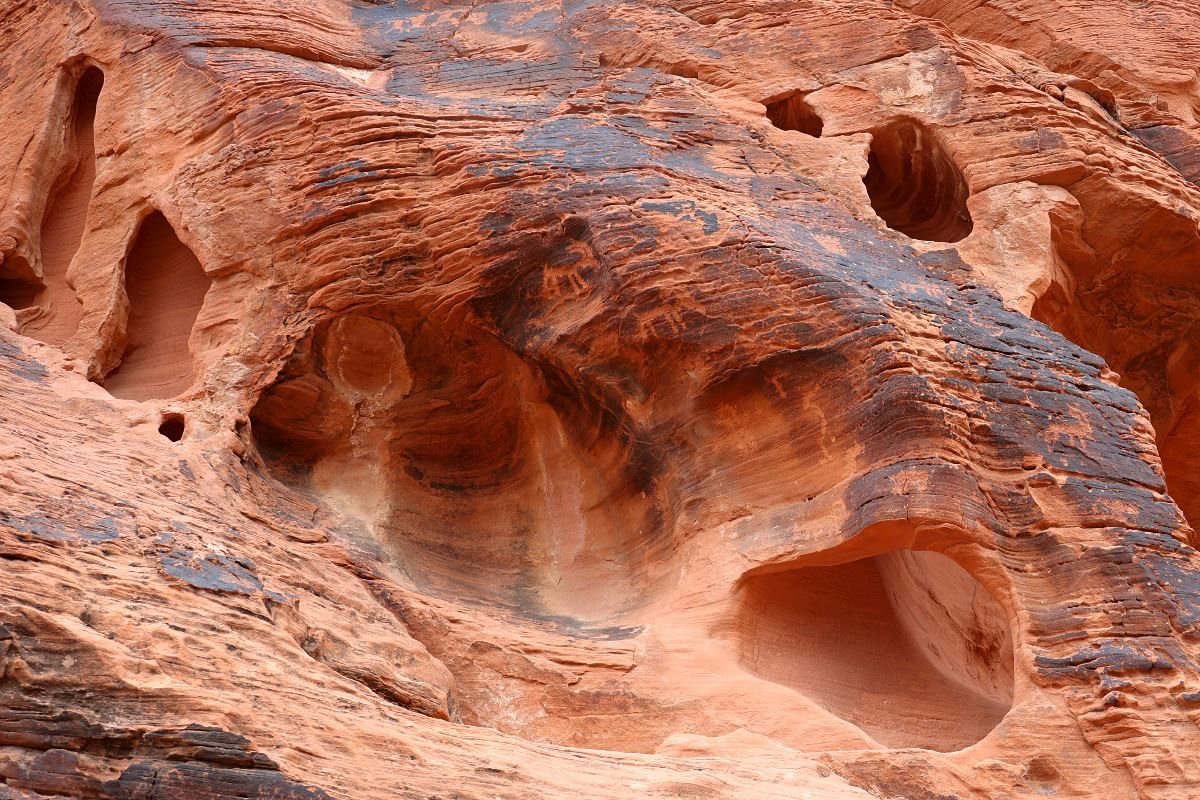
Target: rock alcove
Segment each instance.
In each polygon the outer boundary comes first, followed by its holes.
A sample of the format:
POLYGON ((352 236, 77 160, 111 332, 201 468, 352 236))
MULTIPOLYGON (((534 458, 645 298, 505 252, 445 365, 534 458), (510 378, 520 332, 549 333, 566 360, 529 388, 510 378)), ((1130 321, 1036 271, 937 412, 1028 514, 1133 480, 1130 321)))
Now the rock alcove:
POLYGON ((126 261, 124 285, 129 304, 124 347, 120 361, 102 382, 110 394, 123 399, 142 400, 171 398, 185 391, 194 382, 193 357, 189 342, 211 281, 194 255, 181 241, 163 215, 156 210, 142 221, 126 261))
POLYGON ((453 596, 465 596, 535 612, 600 619, 639 602, 661 563, 655 550, 660 516, 650 490, 628 467, 628 443, 603 433, 603 414, 582 395, 559 390, 554 376, 528 365, 496 337, 466 322, 433 319, 408 312, 376 308, 356 310, 323 323, 297 351, 281 378, 263 394, 251 414, 253 436, 265 462, 276 477, 310 491, 378 539, 419 586, 453 596))
MULTIPOLYGON (((645 628, 672 590, 671 573, 681 541, 671 539, 663 487, 639 478, 629 446, 582 391, 566 389, 553 374, 531 366, 498 338, 465 320, 440 319, 408 309, 371 307, 346 310, 316 325, 253 408, 251 432, 259 456, 273 477, 315 499, 378 545, 419 591, 478 602, 535 620, 587 620, 572 635, 626 638, 645 628)), ((936 552, 896 551, 868 559, 830 566, 796 566, 746 577, 712 607, 732 607, 736 632, 726 685, 746 692, 767 684, 793 691, 796 704, 815 703, 882 746, 951 751, 972 745, 988 734, 1012 706, 1013 648, 1007 617, 983 587, 954 561, 936 552)), ((457 718, 535 739, 605 749, 651 752, 666 736, 699 727, 710 736, 727 726, 755 726, 739 709, 715 711, 699 723, 681 711, 656 710, 658 728, 630 730, 654 705, 620 682, 582 702, 568 689, 549 685, 535 692, 540 714, 523 715, 489 701, 505 680, 479 667, 449 660, 460 681, 457 718), (606 709, 603 723, 591 718, 597 709, 606 709)), ((430 652, 442 652, 441 634, 430 634, 430 652)))
POLYGON ((888 747, 915 747, 943 751, 958 750, 978 742, 997 725, 1013 704, 1013 646, 1007 615, 967 570, 937 552, 902 550, 831 566, 802 566, 750 575, 741 583, 737 626, 739 658, 744 668, 765 680, 792 688, 888 747))
POLYGON ((75 333, 83 314, 83 307, 68 281, 68 271, 82 240, 95 179, 95 121, 105 77, 98 67, 87 67, 75 77, 74 96, 62 126, 62 164, 47 195, 39 236, 42 276, 35 276, 27 260, 18 256, 7 262, 0 276, 0 299, 18 311, 21 333, 50 344, 62 345, 75 333))
POLYGON ((972 220, 967 207, 969 188, 960 169, 933 132, 915 120, 900 118, 872 131, 867 173, 863 178, 873 209, 888 226, 914 239, 952 243, 964 239, 972 231, 972 220))
POLYGON ((824 125, 822 118, 808 102, 804 92, 794 92, 777 99, 765 101, 767 116, 774 126, 783 130, 797 131, 815 138, 822 136, 824 125))

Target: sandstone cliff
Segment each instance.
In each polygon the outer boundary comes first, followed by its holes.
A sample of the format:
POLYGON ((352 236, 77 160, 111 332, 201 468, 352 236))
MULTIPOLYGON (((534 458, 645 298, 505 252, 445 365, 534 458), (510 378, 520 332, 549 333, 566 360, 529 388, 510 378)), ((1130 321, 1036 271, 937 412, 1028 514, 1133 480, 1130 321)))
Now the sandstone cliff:
POLYGON ((1200 799, 1200 566, 1195 529, 1200 500, 1200 10, 1184 0, 573 0, 520 2, 447 0, 0 0, 0 798, 233 798, 790 798, 810 800, 1009 800, 1041 797, 1162 800, 1200 799))

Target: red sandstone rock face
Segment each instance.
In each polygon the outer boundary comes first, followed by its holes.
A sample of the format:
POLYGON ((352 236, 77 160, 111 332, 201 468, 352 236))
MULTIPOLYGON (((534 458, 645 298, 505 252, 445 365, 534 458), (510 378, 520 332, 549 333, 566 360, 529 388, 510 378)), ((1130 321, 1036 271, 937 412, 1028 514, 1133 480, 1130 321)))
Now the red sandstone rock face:
POLYGON ((753 798, 971 800, 1048 797, 1190 800, 1200 796, 1200 565, 1189 520, 1200 516, 1200 228, 1200 16, 1185 3, 941 1, 479 3, 325 0, 313 3, 0 0, 0 371, 0 560, 0 798, 753 798))

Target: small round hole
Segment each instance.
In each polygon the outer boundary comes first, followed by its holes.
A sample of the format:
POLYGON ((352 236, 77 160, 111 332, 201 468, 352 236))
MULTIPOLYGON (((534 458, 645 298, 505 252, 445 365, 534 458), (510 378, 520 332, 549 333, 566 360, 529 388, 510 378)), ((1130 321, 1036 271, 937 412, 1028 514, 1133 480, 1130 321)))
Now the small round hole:
POLYGON ((158 430, 161 435, 174 442, 178 442, 182 439, 185 432, 185 418, 179 414, 169 414, 164 416, 158 430))

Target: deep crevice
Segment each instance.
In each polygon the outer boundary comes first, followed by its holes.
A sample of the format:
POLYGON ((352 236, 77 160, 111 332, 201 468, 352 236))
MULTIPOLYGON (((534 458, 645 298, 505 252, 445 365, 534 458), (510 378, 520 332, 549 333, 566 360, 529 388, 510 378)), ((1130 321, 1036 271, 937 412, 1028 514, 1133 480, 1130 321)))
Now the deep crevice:
POLYGON ((915 120, 898 119, 872 132, 867 174, 863 179, 873 208, 887 226, 914 239, 955 243, 970 234, 973 224, 967 206, 969 187, 960 169, 932 132, 915 120))
POLYGON ((154 212, 142 222, 125 265, 125 289, 129 302, 125 349, 118 366, 104 379, 103 384, 114 397, 135 400, 175 398, 193 383, 193 365, 189 339, 211 281, 193 254, 178 238, 174 230, 160 212, 154 212))
POLYGON ((104 81, 103 73, 97 67, 89 67, 79 77, 70 123, 69 146, 72 154, 57 181, 55 189, 49 200, 41 228, 41 256, 44 288, 34 304, 42 310, 22 325, 22 333, 54 345, 61 345, 75 334, 83 315, 83 307, 74 290, 67 282, 67 272, 82 242, 95 176, 95 150, 94 131, 97 106, 104 81))
POLYGON ((785 130, 800 132, 819 139, 823 131, 823 120, 807 101, 805 92, 795 92, 781 98, 765 102, 767 117, 775 127, 785 130))

